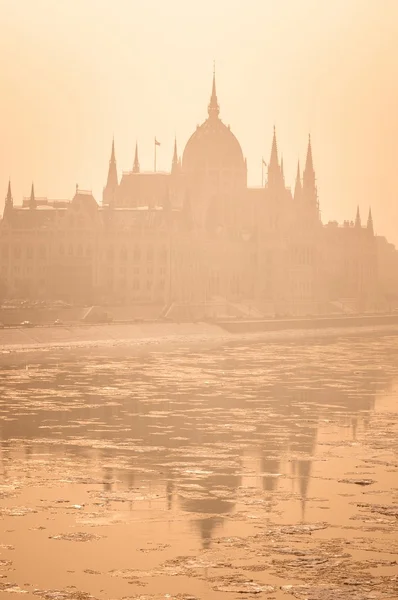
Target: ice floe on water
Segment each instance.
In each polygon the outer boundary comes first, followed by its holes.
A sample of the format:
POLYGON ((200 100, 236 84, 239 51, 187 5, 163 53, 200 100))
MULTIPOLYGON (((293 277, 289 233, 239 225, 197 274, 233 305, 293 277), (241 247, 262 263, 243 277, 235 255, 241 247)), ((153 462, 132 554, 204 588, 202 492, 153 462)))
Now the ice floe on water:
POLYGON ((144 355, 117 344, 75 354, 60 347, 29 354, 29 364, 3 353, 0 386, 0 593, 56 600, 212 600, 246 598, 317 600, 395 600, 398 593, 398 337, 351 336, 346 333, 336 339, 264 341, 244 338, 190 347, 188 334, 183 345, 163 346, 151 341, 154 351, 144 355))

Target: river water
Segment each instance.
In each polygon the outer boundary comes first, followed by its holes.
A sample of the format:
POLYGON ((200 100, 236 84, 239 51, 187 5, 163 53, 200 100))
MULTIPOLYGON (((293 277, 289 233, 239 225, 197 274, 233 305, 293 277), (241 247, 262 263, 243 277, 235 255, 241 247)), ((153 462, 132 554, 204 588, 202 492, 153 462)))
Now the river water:
POLYGON ((328 600, 398 599, 398 336, 345 336, 334 339, 268 342, 243 340, 200 347, 189 345, 138 353, 128 346, 104 353, 91 348, 76 354, 59 349, 25 355, 2 354, 0 376, 0 591, 4 600, 22 593, 26 599, 83 600, 89 599, 210 600, 245 598, 328 600))

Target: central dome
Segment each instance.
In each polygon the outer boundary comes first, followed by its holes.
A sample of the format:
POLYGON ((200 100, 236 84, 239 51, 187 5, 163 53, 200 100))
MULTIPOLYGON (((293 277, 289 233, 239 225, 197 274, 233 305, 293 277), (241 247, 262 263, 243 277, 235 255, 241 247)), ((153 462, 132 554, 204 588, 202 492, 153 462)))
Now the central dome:
POLYGON ((197 128, 188 141, 184 150, 182 164, 184 172, 200 171, 210 169, 221 169, 244 170, 245 164, 242 151, 239 143, 237 139, 227 126, 219 119, 219 107, 217 101, 215 81, 215 77, 213 77, 213 86, 211 98, 208 109, 209 117, 202 125, 197 128))

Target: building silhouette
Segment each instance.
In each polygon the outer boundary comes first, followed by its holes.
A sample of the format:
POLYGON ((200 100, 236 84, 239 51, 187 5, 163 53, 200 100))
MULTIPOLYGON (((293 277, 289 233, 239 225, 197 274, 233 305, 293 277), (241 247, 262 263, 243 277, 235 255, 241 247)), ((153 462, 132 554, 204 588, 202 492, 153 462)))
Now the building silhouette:
POLYGON ((247 163, 238 140, 221 119, 214 74, 207 118, 191 135, 180 158, 175 139, 170 172, 141 172, 137 144, 131 170, 123 173, 119 181, 114 141, 101 206, 97 203, 92 194, 78 189, 71 201, 51 201, 36 196, 33 183, 30 196, 15 207, 9 183, 0 233, 0 272, 3 294, 11 298, 65 300, 73 303, 134 304, 150 303, 172 308, 170 315, 200 318, 213 309, 243 315, 324 313, 348 307, 357 310, 383 308, 398 297, 398 261, 396 249, 384 239, 375 235, 371 210, 366 224, 362 225, 359 208, 354 222, 323 224, 321 220, 312 146, 310 137, 302 177, 299 164, 293 192, 287 187, 274 128, 265 184, 257 189, 247 187, 247 163))

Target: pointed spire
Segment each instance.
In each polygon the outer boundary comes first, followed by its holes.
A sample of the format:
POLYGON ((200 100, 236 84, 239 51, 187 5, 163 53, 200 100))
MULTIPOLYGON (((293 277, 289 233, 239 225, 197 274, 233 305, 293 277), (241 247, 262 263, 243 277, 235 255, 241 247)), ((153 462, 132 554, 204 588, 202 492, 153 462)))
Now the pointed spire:
POLYGON ((294 193, 294 199, 296 202, 300 201, 302 192, 301 178, 300 169, 300 163, 298 160, 296 179, 294 193))
POLYGON ((314 168, 313 163, 312 150, 311 137, 309 134, 307 152, 305 168, 303 174, 302 196, 306 203, 308 207, 315 210, 319 219, 319 211, 318 196, 316 184, 316 180, 314 168))
POLYGON ((216 91, 216 86, 215 67, 215 63, 214 61, 213 73, 213 77, 212 90, 210 102, 208 108, 208 113, 210 118, 218 118, 219 112, 219 108, 216 91))
POLYGON ((3 216, 4 217, 12 211, 13 207, 13 201, 11 189, 11 184, 9 179, 7 194, 5 199, 5 203, 4 207, 3 216))
POLYGON ((274 124, 273 133, 273 139, 272 143, 271 154, 269 163, 269 167, 272 168, 279 166, 278 153, 277 147, 276 130, 275 126, 274 124))
POLYGON ((373 236, 374 232, 373 221, 371 209, 370 207, 369 210, 367 225, 367 229, 373 236))
POLYGON ((355 221, 355 227, 357 228, 361 228, 361 220, 359 206, 357 206, 357 209, 355 221))
POLYGON ((279 165, 278 152, 277 142, 276 135, 276 129, 274 125, 273 138, 270 158, 268 166, 268 188, 274 189, 280 188, 283 183, 283 179, 281 169, 279 165))
POLYGON ((7 194, 6 199, 6 206, 7 204, 12 206, 13 205, 13 201, 11 189, 11 183, 9 179, 7 194))
POLYGON ((175 135, 174 148, 173 155, 171 172, 173 173, 178 169, 178 165, 179 161, 178 160, 177 141, 176 137, 175 135))
POLYGON ((34 190, 34 186, 33 182, 32 182, 30 199, 29 204, 30 209, 35 209, 37 205, 36 202, 34 190))
POLYGON ((304 174, 307 170, 307 173, 314 173, 313 160, 312 155, 312 151, 311 136, 309 133, 308 143, 307 154, 305 167, 304 174))
POLYGON ((113 201, 118 184, 118 179, 116 163, 114 138, 112 141, 112 146, 111 155, 109 163, 107 182, 103 192, 103 204, 109 204, 113 201))
POLYGON ((133 167, 132 172, 135 173, 140 173, 140 165, 138 155, 138 144, 136 141, 135 152, 133 167))

